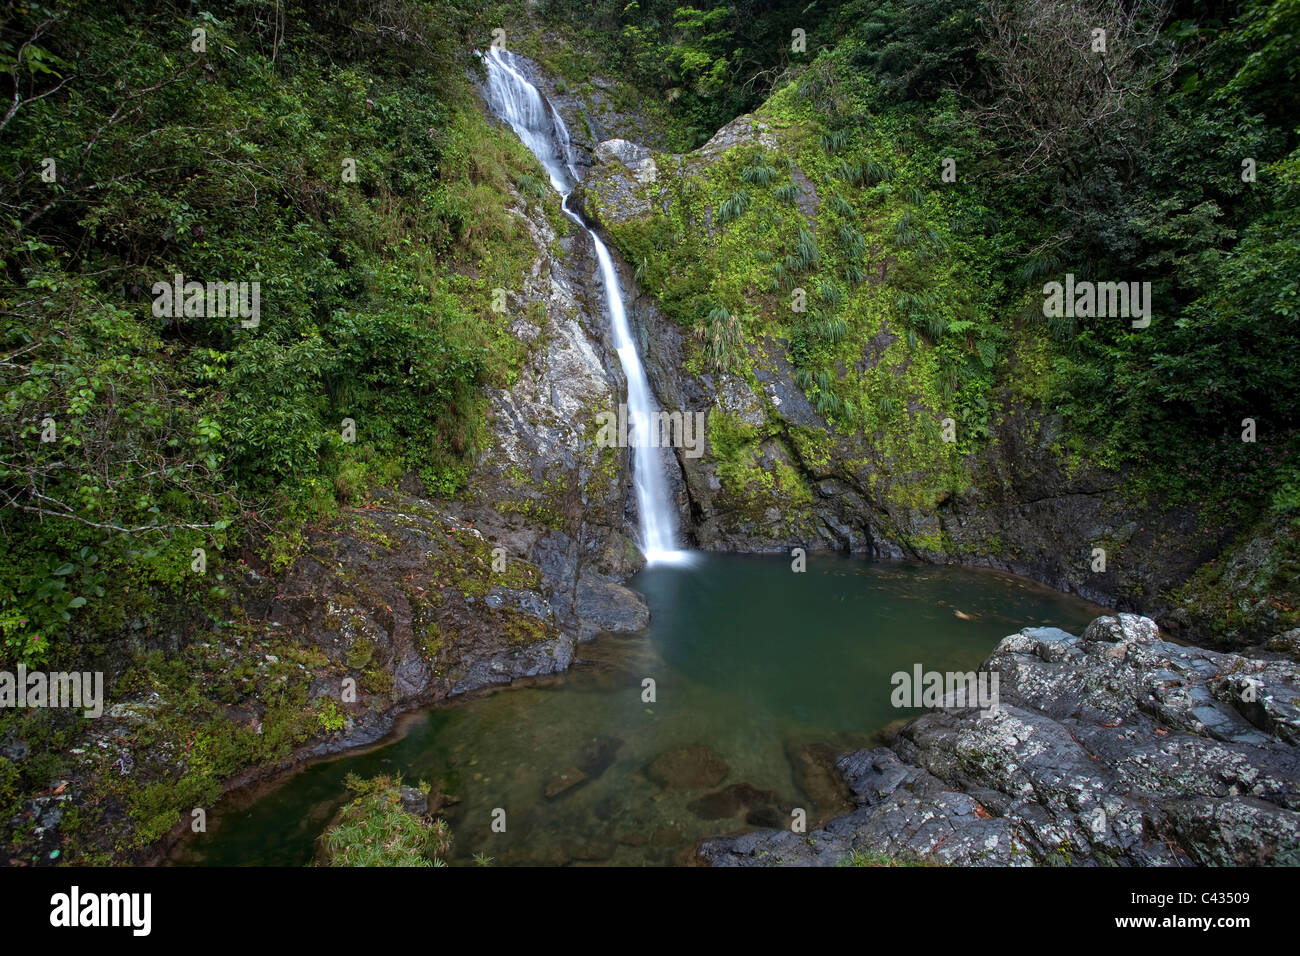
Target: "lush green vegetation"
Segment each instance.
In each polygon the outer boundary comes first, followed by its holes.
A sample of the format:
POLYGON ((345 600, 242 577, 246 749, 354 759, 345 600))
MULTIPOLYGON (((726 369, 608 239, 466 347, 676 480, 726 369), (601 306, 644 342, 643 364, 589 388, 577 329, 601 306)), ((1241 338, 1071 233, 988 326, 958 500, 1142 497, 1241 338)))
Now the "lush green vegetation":
POLYGON ((514 137, 487 122, 466 77, 476 26, 458 5, 395 1, 378 4, 217 3, 200 14, 167 2, 120 16, 95 3, 6 6, 0 52, 17 104, 2 120, 0 275, 0 660, 57 661, 66 627, 105 632, 124 616, 123 594, 183 595, 189 601, 224 598, 221 551, 255 535, 275 568, 284 566, 302 539, 301 526, 372 484, 415 471, 434 495, 456 493, 483 435, 482 383, 507 383, 524 350, 492 307, 493 289, 516 290, 534 249, 521 220, 505 211, 516 191, 554 205, 533 160, 514 137), (260 283, 257 326, 235 315, 156 315, 154 283, 184 281, 260 283), (194 549, 205 550, 206 572, 196 570, 194 549))
MULTIPOLYGON (((609 228, 637 277, 695 342, 688 368, 746 377, 786 360, 810 404, 841 433, 865 436, 875 460, 840 464, 877 482, 877 500, 926 515, 972 480, 971 463, 1017 406, 1057 411, 1067 424, 1056 450, 1070 467, 1086 460, 1125 470, 1128 496, 1160 505, 1199 503, 1209 522, 1254 535, 1260 559, 1207 565, 1176 599, 1211 631, 1248 633, 1269 603, 1271 624, 1299 622, 1300 487, 1294 371, 1300 363, 1300 91, 1295 54, 1300 0, 1160 4, 1149 0, 850 0, 823 5, 754 0, 696 6, 658 0, 501 2, 223 0, 205 8, 164 0, 119 13, 88 1, 4 5, 0 30, 0 386, 0 667, 113 659, 116 697, 148 704, 120 717, 139 746, 135 775, 94 751, 78 765, 95 794, 64 819, 64 833, 104 832, 129 817, 120 844, 66 845, 81 859, 138 851, 214 800, 239 769, 282 761, 311 736, 343 729, 349 715, 309 687, 327 660, 261 633, 227 605, 244 559, 277 574, 299 556, 310 531, 376 486, 417 479, 431 496, 460 495, 486 434, 484 386, 512 384, 527 351, 493 300, 518 290, 534 259, 534 242, 513 207, 521 202, 567 228, 542 172, 514 136, 486 119, 469 80, 494 27, 582 97, 600 95, 662 135, 651 214, 609 228), (1042 286, 1065 277, 1152 284, 1152 322, 1044 315, 1042 286), (160 311, 158 283, 257 283, 257 321, 209 306, 160 311), (123 655, 114 640, 168 620, 178 652, 123 655), (743 112, 734 149, 689 155, 743 112)), ((720 481, 761 522, 774 503, 791 527, 815 521, 805 474, 759 453, 775 432, 791 458, 818 470, 831 460, 835 436, 783 422, 754 425, 715 410, 708 431, 720 481)), ((359 787, 326 849, 336 863, 436 862, 444 835, 403 812, 388 781, 359 787), (400 837, 373 857, 358 849, 378 827, 400 837)), ((0 732, 31 747, 22 765, 0 756, 0 819, 16 819, 67 767, 62 755, 92 732, 76 714, 1 714, 0 732)), ((487 593, 486 553, 473 564, 447 554, 429 563, 475 597, 487 593)), ((387 695, 394 679, 358 640, 345 662, 369 693, 387 695)), ((530 616, 500 613, 501 629, 519 646, 549 636, 530 616)), ((558 526, 557 509, 525 499, 496 505, 558 526)), ((456 638, 434 621, 421 634, 430 659, 456 638)), ((907 544, 950 551, 939 531, 917 530, 907 544)), ((508 581, 533 587, 535 569, 519 562, 508 581)))
MULTIPOLYGON (((767 133, 715 163, 668 167, 669 211, 617 229, 617 241, 668 310, 696 334, 701 364, 749 373, 749 341, 781 337, 810 401, 837 426, 878 437, 883 453, 915 477, 908 501, 922 507, 961 486, 959 460, 996 431, 1003 387, 1065 413, 1071 425, 1062 453, 1135 468, 1137 487, 1172 501, 1202 500, 1241 523, 1269 504, 1284 512, 1297 506, 1295 412, 1297 237, 1296 69, 1287 40, 1300 25, 1295 0, 1211 5, 1073 4, 860 0, 819 10, 751 3, 705 9, 668 3, 500 5, 480 15, 454 4, 398 1, 286 8, 239 1, 194 16, 170 4, 119 16, 90 3, 12 7, 0 35, 0 55, 16 98, 3 116, 4 216, 0 224, 0 536, 0 658, 56 661, 62 634, 106 632, 165 593, 212 605, 228 595, 221 552, 255 538, 274 569, 286 566, 302 541, 302 526, 374 484, 415 471, 433 494, 455 494, 484 435, 480 384, 508 382, 524 350, 490 306, 494 288, 514 289, 532 247, 507 206, 515 195, 554 206, 534 164, 514 138, 486 123, 463 72, 497 23, 575 79, 603 70, 660 117, 678 149, 697 145, 738 112, 755 107, 767 133), (1115 319, 1044 318, 1040 286, 1069 272, 1081 278, 1152 282, 1155 315, 1144 330, 1115 319), (195 282, 259 282, 261 315, 255 328, 230 315, 156 315, 154 285, 178 275, 195 282), (1107 65, 1058 44, 1094 23, 1110 25, 1107 65), (909 425, 918 409, 956 421, 956 444, 909 425), (1255 420, 1258 443, 1239 442, 1243 419, 1255 420), (1052 68, 1022 75, 1026 59, 1052 68)), ((738 489, 748 481, 739 444, 729 457, 738 489)), ((803 489, 773 474, 793 505, 803 489)))
MULTIPOLYGON (((356 796, 341 810, 337 819, 320 838, 326 866, 362 867, 371 866, 400 867, 437 867, 446 865, 442 859, 451 848, 452 838, 446 823, 441 819, 433 821, 410 812, 402 806, 402 780, 381 776, 365 781, 351 774, 344 782, 356 796)), ((421 786, 427 799, 429 788, 421 786)))
POLYGON ((833 13, 839 1, 812 4, 761 0, 735 0, 729 3, 684 4, 674 0, 542 0, 535 4, 518 1, 496 4, 491 21, 506 31, 507 45, 537 58, 568 85, 585 85, 594 73, 622 83, 620 105, 643 115, 653 115, 663 128, 668 148, 685 151, 701 145, 730 119, 759 105, 778 80, 811 61, 834 34, 833 13))
POLYGON ((904 467, 942 467, 916 504, 959 484, 950 454, 971 452, 994 434, 1006 400, 1042 402, 1069 421, 1061 455, 1127 468, 1136 484, 1170 503, 1198 501, 1219 518, 1246 523, 1265 509, 1295 509, 1297 391, 1288 384, 1300 354, 1296 323, 1300 165, 1294 59, 1282 54, 1300 30, 1300 4, 1287 0, 1212 5, 1098 2, 855 0, 834 12, 834 47, 789 74, 755 115, 762 127, 719 162, 663 160, 669 211, 614 229, 620 246, 677 320, 695 330, 705 364, 744 372, 753 359, 745 344, 780 336, 814 406, 843 429, 861 429, 904 467), (1152 324, 1136 329, 1127 319, 1045 317, 1043 286, 1069 273, 1079 280, 1152 283, 1152 324), (930 418, 953 417, 958 441, 947 447, 912 425, 918 402, 930 418), (1106 53, 1092 50, 1096 26, 1107 29, 1106 53), (1246 418, 1254 421, 1256 442, 1241 441, 1246 418))

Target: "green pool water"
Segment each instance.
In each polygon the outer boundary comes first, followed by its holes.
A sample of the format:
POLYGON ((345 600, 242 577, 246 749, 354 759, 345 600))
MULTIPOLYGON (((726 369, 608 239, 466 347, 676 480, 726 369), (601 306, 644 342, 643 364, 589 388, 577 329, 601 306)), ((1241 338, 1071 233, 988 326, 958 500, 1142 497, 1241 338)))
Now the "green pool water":
POLYGON ((396 738, 374 749, 320 763, 229 800, 209 816, 209 832, 195 836, 174 857, 181 864, 300 865, 313 860, 317 839, 347 795, 344 776, 401 773, 406 783, 429 781, 459 801, 445 812, 456 840, 450 863, 469 863, 477 851, 504 865, 681 863, 700 837, 745 831, 757 824, 787 825, 793 808, 804 809, 812 825, 847 808, 823 769, 826 753, 874 744, 889 725, 920 712, 891 707, 891 675, 898 670, 974 670, 1000 638, 1028 625, 1056 625, 1076 633, 1102 609, 1014 577, 982 571, 811 554, 805 573, 794 573, 785 557, 699 555, 693 565, 650 567, 630 583, 647 597, 653 617, 648 631, 635 637, 604 637, 579 647, 580 662, 567 674, 540 682, 461 698, 405 720, 396 738), (492 831, 494 810, 505 810, 505 832, 492 831), (654 680, 654 702, 644 701, 646 678, 654 680))

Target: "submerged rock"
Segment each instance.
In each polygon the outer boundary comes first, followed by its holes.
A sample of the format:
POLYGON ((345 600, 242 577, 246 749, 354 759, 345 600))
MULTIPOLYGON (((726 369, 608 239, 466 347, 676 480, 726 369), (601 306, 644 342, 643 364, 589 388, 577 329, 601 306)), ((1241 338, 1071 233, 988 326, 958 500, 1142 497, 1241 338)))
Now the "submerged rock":
POLYGON ((622 739, 611 736, 603 736, 594 739, 583 748, 578 761, 578 765, 588 778, 593 779, 600 777, 614 762, 617 754, 623 743, 622 739))
POLYGON ((1300 667, 1290 662, 1268 661, 1178 645, 1162 639, 1153 620, 1124 613, 1097 619, 1078 637, 1054 628, 1031 628, 1003 639, 981 669, 1000 673, 1000 709, 989 718, 972 709, 933 712, 904 725, 888 746, 847 754, 837 764, 858 808, 808 835, 769 830, 702 843, 698 854, 715 865, 833 865, 854 851, 957 865, 1300 865, 1300 753, 1295 744, 1300 667))
POLYGON ((715 786, 724 779, 729 767, 718 753, 703 743, 666 751, 656 757, 647 768, 647 776, 662 788, 699 789, 715 786))
POLYGON ((646 627, 650 619, 649 609, 642 595, 600 575, 592 573, 580 578, 575 597, 574 610, 581 622, 579 640, 586 640, 603 632, 636 632, 646 627))
POLYGON ((771 805, 776 803, 779 799, 775 793, 758 789, 746 782, 734 784, 698 799, 687 805, 687 809, 702 819, 715 820, 734 817, 758 804, 771 805))
POLYGON ((588 779, 586 774, 580 769, 576 767, 571 767, 552 779, 545 789, 545 795, 548 799, 552 799, 582 783, 588 779))
POLYGON ((827 813, 842 809, 849 805, 849 790, 842 776, 837 772, 836 753, 833 747, 819 742, 808 742, 802 743, 791 741, 786 743, 786 753, 791 766, 796 786, 812 800, 813 809, 827 813))

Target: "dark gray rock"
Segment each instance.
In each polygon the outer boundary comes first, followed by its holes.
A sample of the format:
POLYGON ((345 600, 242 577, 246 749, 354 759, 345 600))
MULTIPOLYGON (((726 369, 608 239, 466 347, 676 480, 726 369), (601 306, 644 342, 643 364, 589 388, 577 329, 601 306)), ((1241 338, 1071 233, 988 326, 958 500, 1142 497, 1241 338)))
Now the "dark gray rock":
POLYGON ((416 816, 426 816, 429 811, 429 798, 421 789, 404 785, 400 789, 400 798, 402 809, 406 812, 416 816))
POLYGON ((972 709, 935 711, 904 725, 886 747, 847 754, 837 763, 859 808, 806 836, 784 831, 766 831, 701 843, 699 854, 714 865, 833 865, 856 851, 900 859, 964 865, 1296 865, 1300 860, 1300 754, 1295 743, 1300 668, 1293 664, 1188 647, 1163 640, 1152 620, 1123 613, 1094 620, 1079 638, 1053 628, 1033 628, 1005 638, 981 668, 1000 676, 1000 709, 991 717, 972 709))
POLYGON ((585 640, 604 632, 623 633, 640 631, 650 622, 650 612, 644 598, 638 593, 595 573, 587 573, 580 580, 576 592, 575 611, 581 622, 579 640, 585 640))
POLYGON ((30 748, 27 742, 16 735, 11 733, 0 741, 0 756, 12 762, 19 763, 26 759, 30 748))

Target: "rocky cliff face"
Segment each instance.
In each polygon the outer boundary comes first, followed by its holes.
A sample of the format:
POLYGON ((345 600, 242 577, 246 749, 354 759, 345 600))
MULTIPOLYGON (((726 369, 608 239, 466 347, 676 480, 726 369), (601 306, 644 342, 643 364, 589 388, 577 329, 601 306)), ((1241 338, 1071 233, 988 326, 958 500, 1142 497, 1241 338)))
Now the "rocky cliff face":
POLYGON ((567 669, 577 643, 602 632, 640 631, 650 618, 643 598, 620 583, 643 565, 629 516, 630 466, 626 450, 599 447, 593 439, 597 412, 617 408, 626 385, 606 327, 596 262, 587 235, 578 230, 558 236, 551 221, 520 200, 515 211, 533 239, 536 254, 519 294, 507 304, 516 318, 510 332, 530 348, 514 383, 490 391, 489 442, 479 454, 465 493, 453 500, 427 501, 419 487, 381 496, 324 537, 292 569, 282 591, 265 609, 271 626, 290 629, 345 664, 358 645, 373 652, 370 668, 393 675, 392 687, 379 695, 363 692, 354 710, 387 716, 323 746, 331 748, 359 743, 385 730, 396 712, 469 690, 567 669))
MULTIPOLYGON (((738 457, 712 441, 705 457, 692 459, 679 452, 673 481, 690 540, 701 549, 745 552, 813 548, 999 568, 1118 609, 1165 616, 1176 608, 1169 593, 1233 542, 1233 529, 1206 527, 1193 510, 1146 500, 1125 483, 1125 476, 1061 453, 1062 422, 1010 388, 1001 389, 990 438, 954 466, 893 452, 922 430, 937 430, 943 414, 918 395, 908 396, 902 436, 842 432, 817 412, 798 383, 784 338, 746 334, 748 375, 705 371, 690 331, 666 315, 652 289, 638 290, 633 268, 621 261, 625 285, 637 293, 630 310, 656 395, 665 408, 706 411, 742 435, 744 449, 738 457), (1104 569, 1095 569, 1096 548, 1105 551, 1104 569)), ((690 176, 724 159, 731 150, 774 149, 778 143, 766 121, 746 116, 732 122, 693 155, 664 157, 624 140, 602 143, 592 151, 592 170, 575 196, 587 217, 617 241, 671 207, 674 193, 666 187, 659 165, 671 165, 674 176, 690 176)), ((1211 640, 1223 636, 1200 614, 1171 615, 1167 625, 1190 639, 1211 640)), ((797 166, 791 167, 796 203, 805 216, 814 216, 820 199, 797 166)), ((858 367, 873 367, 898 335, 885 323, 863 352, 858 367)), ((1226 642, 1261 641, 1289 624, 1236 631, 1226 642)), ((1010 376, 1033 375, 1013 361, 1010 376)), ((1257 608, 1268 604, 1266 593, 1255 598, 1257 608)))
MULTIPOLYGON (((175 620, 141 621, 107 640, 99 664, 114 692, 104 721, 69 733, 68 772, 8 823, 31 860, 77 859, 105 854, 117 859, 153 860, 187 830, 192 807, 211 807, 218 794, 303 760, 370 743, 390 732, 398 714, 458 694, 569 668, 578 643, 604 632, 632 632, 645 628, 650 615, 643 598, 621 584, 644 563, 634 540, 628 450, 598 447, 594 438, 597 411, 616 409, 626 388, 608 334, 595 258, 585 231, 558 236, 551 216, 517 196, 514 211, 533 239, 535 253, 519 295, 507 304, 515 319, 511 332, 530 349, 513 382, 490 391, 489 441, 476 460, 466 492, 453 500, 434 500, 414 477, 399 491, 377 491, 324 524, 305 530, 303 551, 284 573, 273 575, 252 555, 225 609, 195 607, 175 620), (131 671, 139 651, 163 652, 177 667, 131 671), (225 741, 220 758, 197 762, 190 753, 196 739, 225 741), (67 832, 64 813, 78 809, 78 829, 67 832)), ((0 739, 0 754, 24 759, 37 744, 23 737, 0 739)))
POLYGON ((980 670, 1000 674, 1000 707, 992 717, 971 709, 937 711, 905 725, 885 747, 845 755, 837 762, 859 808, 807 836, 785 831, 759 831, 736 838, 705 841, 698 853, 716 866, 833 865, 861 856, 960 865, 1106 864, 1135 865, 1296 865, 1300 860, 1300 719, 1295 663, 1190 648, 1163 640, 1152 620, 1123 614, 1096 619, 1079 638, 1053 628, 1027 629, 1002 641, 980 670))

